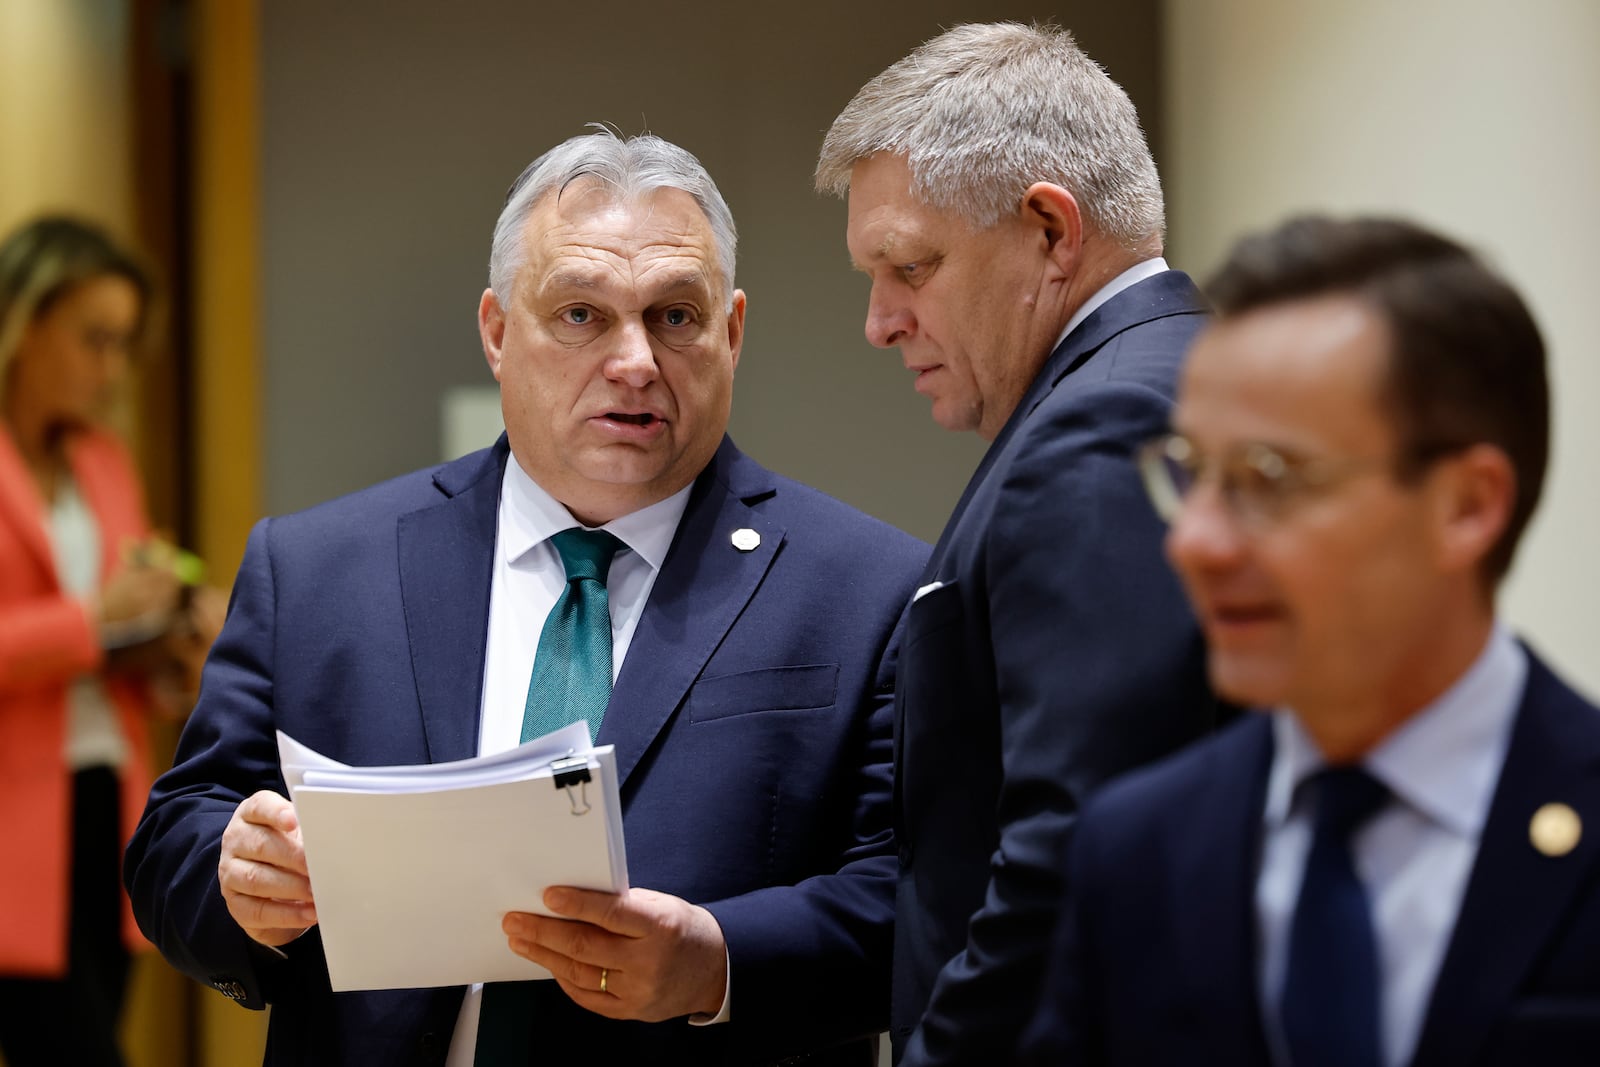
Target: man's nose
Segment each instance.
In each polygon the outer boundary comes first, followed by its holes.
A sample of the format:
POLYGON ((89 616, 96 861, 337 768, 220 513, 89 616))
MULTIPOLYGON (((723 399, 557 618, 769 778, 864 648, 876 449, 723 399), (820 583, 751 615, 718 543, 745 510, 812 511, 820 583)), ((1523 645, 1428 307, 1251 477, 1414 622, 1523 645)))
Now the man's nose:
POLYGON ((616 347, 608 357, 605 368, 607 375, 634 388, 643 388, 655 380, 659 373, 650 332, 642 321, 631 321, 620 324, 616 336, 616 347))
POLYGON ((1195 574, 1225 568, 1238 562, 1246 544, 1238 519, 1224 498, 1222 490, 1215 478, 1203 478, 1196 481, 1185 495, 1167 533, 1165 548, 1169 561, 1180 573, 1195 574))
POLYGON ((913 332, 915 325, 914 317, 903 303, 890 298, 879 284, 874 283, 870 294, 865 326, 865 335, 868 341, 876 347, 887 348, 903 343, 913 332))

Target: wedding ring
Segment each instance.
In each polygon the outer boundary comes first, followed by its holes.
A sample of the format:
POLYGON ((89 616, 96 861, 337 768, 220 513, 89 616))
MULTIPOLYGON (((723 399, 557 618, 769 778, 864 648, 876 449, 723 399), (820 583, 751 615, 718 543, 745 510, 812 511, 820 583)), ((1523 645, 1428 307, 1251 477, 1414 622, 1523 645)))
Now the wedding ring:
POLYGON ((607 994, 608 974, 608 969, 602 968, 600 977, 599 990, 602 994, 607 994))

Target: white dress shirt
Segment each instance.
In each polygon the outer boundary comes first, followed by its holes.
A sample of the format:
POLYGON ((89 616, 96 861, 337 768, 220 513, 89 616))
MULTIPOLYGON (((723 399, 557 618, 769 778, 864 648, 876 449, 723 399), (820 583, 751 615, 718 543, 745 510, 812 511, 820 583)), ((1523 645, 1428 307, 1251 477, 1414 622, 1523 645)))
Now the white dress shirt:
POLYGON ((1135 265, 1121 273, 1089 297, 1073 314, 1059 336, 1055 347, 1059 347, 1062 341, 1095 310, 1120 292, 1139 282, 1170 269, 1163 257, 1158 256, 1135 265))
MULTIPOLYGON (((489 755, 517 747, 537 647, 544 623, 567 583, 564 565, 550 538, 561 531, 582 526, 567 509, 524 472, 513 455, 507 458, 499 503, 485 657, 478 754, 489 755)), ((687 505, 691 486, 675 495, 601 526, 625 545, 614 557, 606 582, 612 625, 613 682, 620 670, 633 635, 687 505)), ((472 1067, 483 987, 476 983, 467 991, 452 1038, 446 1067, 472 1067)), ((722 1021, 727 1015, 727 1000, 715 1021, 722 1021)))
MULTIPOLYGON (((86 602, 98 592, 102 547, 98 522, 69 476, 61 476, 48 515, 48 530, 59 581, 64 592, 86 602)), ((97 674, 88 674, 76 678, 69 684, 64 753, 68 767, 75 771, 104 766, 121 767, 128 759, 128 746, 116 711, 97 674)))
MULTIPOLYGON (((1380 1048, 1384 1064, 1394 1067, 1409 1062, 1419 1038, 1427 1007, 1459 910, 1504 760, 1528 673, 1527 653, 1497 623, 1482 653, 1452 687, 1367 754, 1361 765, 1390 791, 1391 799, 1351 837, 1352 858, 1371 905, 1380 976, 1380 1048)), ((1287 967, 1292 921, 1312 837, 1313 813, 1300 785, 1326 765, 1322 755, 1290 711, 1279 710, 1273 722, 1275 751, 1267 785, 1262 854, 1255 899, 1259 946, 1258 977, 1265 1027, 1276 1063, 1288 1064, 1278 1014, 1287 967)))

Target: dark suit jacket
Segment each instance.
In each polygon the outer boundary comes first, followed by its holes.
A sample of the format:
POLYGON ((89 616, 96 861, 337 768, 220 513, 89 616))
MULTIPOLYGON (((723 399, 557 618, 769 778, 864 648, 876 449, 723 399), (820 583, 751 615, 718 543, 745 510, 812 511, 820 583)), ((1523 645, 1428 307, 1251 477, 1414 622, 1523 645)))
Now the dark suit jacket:
MULTIPOLYGON (((726 441, 698 480, 622 666, 597 742, 616 745, 631 882, 707 905, 722 926, 731 960, 733 1022, 713 1027, 612 1022, 575 1007, 553 983, 540 983, 537 1011, 541 1062, 760 1063, 849 1041, 813 1062, 869 1063, 868 1036, 884 1026, 894 866, 890 833, 892 637, 927 551, 913 539, 808 488, 765 471, 726 441), (737 551, 729 535, 746 526, 761 534, 755 551, 737 551)), ((127 856, 125 876, 141 926, 178 968, 255 1008, 271 1002, 269 1064, 442 1064, 463 989, 331 994, 316 930, 289 945, 283 962, 247 938, 226 913, 215 878, 222 830, 238 802, 260 788, 283 790, 273 736, 277 728, 342 762, 369 765, 448 761, 475 754, 497 504, 507 450, 504 437, 496 447, 255 528, 235 588, 229 618, 205 672, 202 695, 171 770, 157 782, 127 856)))
POLYGON ((1161 548, 1163 529, 1142 491, 1132 453, 1140 443, 1166 430, 1180 358, 1204 320, 1203 300, 1185 274, 1169 271, 1131 286, 1091 313, 1052 355, 985 456, 950 520, 921 581, 945 584, 919 597, 909 610, 896 695, 896 831, 901 851, 891 1015, 896 1054, 908 1065, 1005 1061, 1034 1005, 1061 893, 1066 838, 1082 798, 1108 777, 1166 753, 1209 730, 1218 711, 1206 686, 1201 636, 1161 548))
MULTIPOLYGON (((1239 723, 1213 740, 1117 783, 1096 798, 1080 823, 1070 855, 1070 901, 1057 937, 1041 1011, 1028 1035, 1026 1063, 1040 1065, 1183 1064, 1269 1067, 1258 997, 1254 901, 1265 790, 1274 744, 1265 715, 1239 723)), ((1534 659, 1479 849, 1420 1035, 1412 1067, 1575 1067, 1600 1062, 1600 712, 1534 659), (1566 856, 1546 857, 1529 842, 1532 814, 1548 802, 1567 803, 1581 816, 1584 835, 1566 856)))

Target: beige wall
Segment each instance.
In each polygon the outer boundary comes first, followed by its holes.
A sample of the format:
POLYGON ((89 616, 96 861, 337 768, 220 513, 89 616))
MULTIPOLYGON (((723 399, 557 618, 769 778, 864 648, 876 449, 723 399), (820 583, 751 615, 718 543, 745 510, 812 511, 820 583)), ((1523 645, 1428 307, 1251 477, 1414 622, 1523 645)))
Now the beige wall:
POLYGON ((8 232, 30 215, 46 210, 69 211, 90 215, 126 237, 132 227, 132 186, 128 170, 130 117, 127 108, 127 0, 5 0, 0 3, 0 179, 0 233, 8 232))
POLYGON ((1190 269, 1209 270, 1236 235, 1304 209, 1397 212, 1436 226, 1483 249, 1529 300, 1551 351, 1555 400, 1554 461, 1543 504, 1502 600, 1503 614, 1589 694, 1600 693, 1600 558, 1594 546, 1600 511, 1594 464, 1600 459, 1600 421, 1592 411, 1600 392, 1600 322, 1589 309, 1595 251, 1600 245, 1600 63, 1600 5, 1590 0, 1543 0, 1517 4, 1492 0, 1328 0, 1287 4, 1276 0, 1167 0, 1167 89, 1173 250, 1190 269))
MULTIPOLYGON (((421 0, 279 0, 262 6, 264 128, 262 182, 265 508, 274 512, 301 507, 438 459, 441 397, 452 387, 491 384, 474 325, 492 227, 507 185, 533 156, 598 119, 632 133, 647 127, 699 154, 727 198, 740 228, 738 282, 749 294, 748 333, 736 384, 732 433, 756 458, 928 539, 935 538, 983 450, 981 440, 936 429, 895 353, 875 350, 862 337, 867 285, 847 267, 843 204, 813 194, 810 177, 826 126, 864 81, 945 25, 1037 15, 1037 5, 1006 0, 883 0, 867 8, 851 0, 817 0, 799 5, 685 5, 670 10, 646 0, 621 0, 606 7, 600 33, 591 8, 483 0, 447 8, 421 0)), ((1055 4, 1052 10, 1148 109, 1158 100, 1156 0, 1055 4)))

